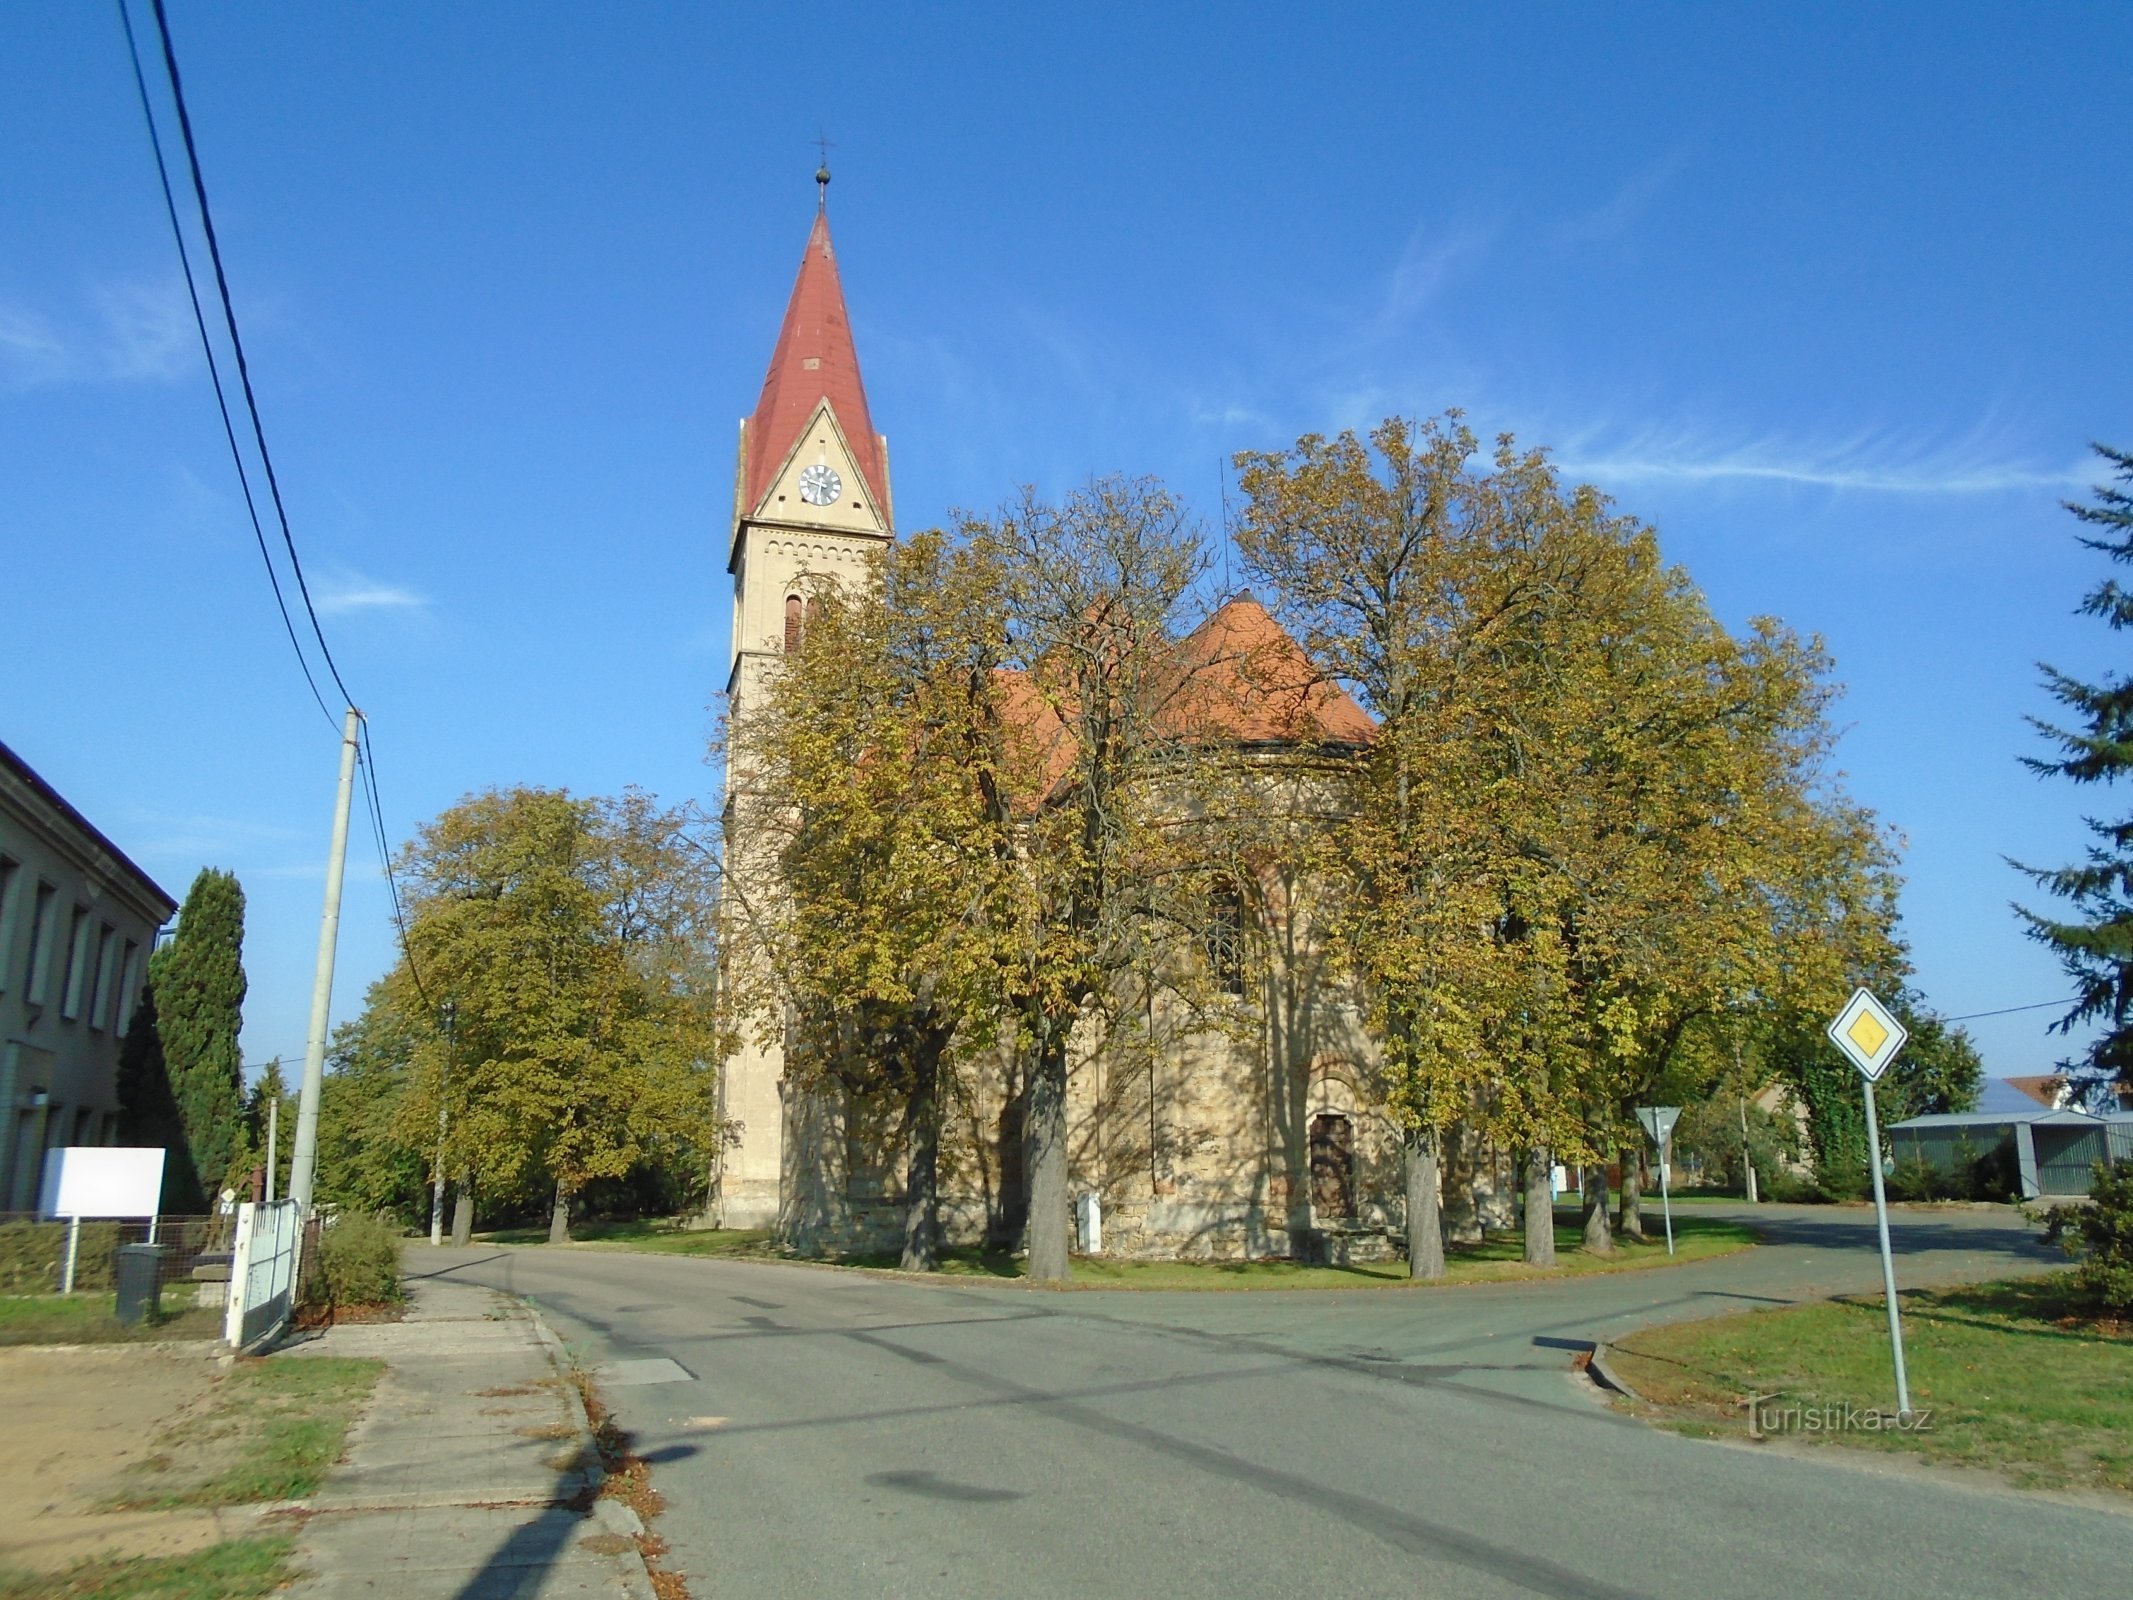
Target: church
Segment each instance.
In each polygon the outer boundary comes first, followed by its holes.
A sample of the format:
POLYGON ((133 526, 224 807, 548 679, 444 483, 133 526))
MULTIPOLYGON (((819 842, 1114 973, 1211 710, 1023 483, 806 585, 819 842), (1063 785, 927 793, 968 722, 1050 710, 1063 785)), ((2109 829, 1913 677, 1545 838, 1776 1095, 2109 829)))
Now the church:
MULTIPOLYGON (((1309 898, 1275 894, 1240 895, 1214 909, 1200 949, 1231 1012, 1217 1025, 1151 1004, 1132 1040, 1095 1043, 1077 1059, 1069 1090, 1069 1143, 1081 1249, 1144 1258, 1365 1260, 1404 1250, 1402 1143, 1375 1086, 1377 1052, 1343 983, 1324 970, 1307 927, 1279 927, 1283 907, 1309 898)), ((824 169, 816 214, 756 405, 740 426, 727 565, 734 589, 729 705, 750 702, 799 644, 809 582, 864 582, 874 553, 896 537, 888 440, 874 429, 831 237, 824 169)), ((773 1229, 784 1246, 804 1254, 847 1255, 895 1248, 904 1217, 893 1110, 788 1083, 780 1046, 747 1040, 720 1066, 720 1114, 725 1133, 709 1208, 714 1226, 773 1229)), ((1272 699, 1260 673, 1221 733, 1242 759, 1306 761, 1369 742, 1374 722, 1249 595, 1234 595, 1177 648, 1181 658, 1234 658, 1240 640, 1256 661, 1277 663, 1272 699)), ((942 1139, 940 1190, 945 1241, 1014 1247, 1025 1217, 1018 1080, 1012 1060, 976 1064, 942 1139)), ((1454 1238, 1509 1224, 1513 1191, 1506 1152, 1457 1129, 1445 1147, 1445 1214, 1454 1238)), ((743 751, 728 760, 726 858, 732 873, 770 870, 751 856, 733 786, 743 751)))

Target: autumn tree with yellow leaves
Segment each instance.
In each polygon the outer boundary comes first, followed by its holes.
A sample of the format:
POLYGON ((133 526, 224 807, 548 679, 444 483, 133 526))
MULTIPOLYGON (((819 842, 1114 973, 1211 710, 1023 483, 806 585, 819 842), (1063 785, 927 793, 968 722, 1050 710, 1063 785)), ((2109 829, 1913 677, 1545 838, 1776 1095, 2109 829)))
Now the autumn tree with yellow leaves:
MULTIPOLYGON (((1835 1004, 1849 973, 1895 960, 1889 847, 1870 817, 1843 797, 1827 773, 1827 661, 1819 645, 1761 618, 1738 637, 1719 624, 1685 574, 1662 563, 1654 535, 1587 486, 1566 490, 1544 454, 1501 440, 1485 466, 1457 414, 1419 426, 1389 420, 1368 438, 1306 436, 1292 451, 1239 457, 1246 503, 1236 536, 1247 567, 1329 673, 1352 686, 1381 721, 1351 813, 1336 827, 1322 861, 1349 889, 1330 931, 1361 987, 1385 1052, 1388 1104, 1409 1130, 1410 1271, 1425 1277, 1443 1272, 1437 1147, 1452 1121, 1472 1117, 1525 1151, 1526 1259, 1544 1265, 1555 1257, 1549 1168, 1556 1158, 1599 1166, 1630 1130, 1629 1110, 1671 1064, 1693 1024, 1738 1010, 1835 1004)), ((1588 1216, 1588 1244, 1609 1246, 1602 1209, 1588 1216)))

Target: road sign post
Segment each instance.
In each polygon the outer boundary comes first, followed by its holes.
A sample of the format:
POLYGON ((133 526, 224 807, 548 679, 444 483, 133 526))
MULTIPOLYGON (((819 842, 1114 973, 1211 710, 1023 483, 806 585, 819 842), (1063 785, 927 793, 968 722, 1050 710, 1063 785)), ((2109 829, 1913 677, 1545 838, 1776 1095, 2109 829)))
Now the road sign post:
POLYGON ((1828 1027, 1828 1036, 1856 1067, 1863 1079, 1868 1141, 1868 1162, 1876 1208, 1887 1314, 1900 1418, 1911 1413, 1887 1215, 1874 1087, 1907 1040, 1907 1029, 1862 986, 1828 1027))
POLYGON ((1671 1256, 1675 1251, 1671 1222, 1669 1179, 1669 1147, 1671 1132, 1680 1115, 1680 1107, 1638 1107, 1636 1113, 1647 1133, 1658 1147, 1662 1202, 1668 1252, 1671 1256))

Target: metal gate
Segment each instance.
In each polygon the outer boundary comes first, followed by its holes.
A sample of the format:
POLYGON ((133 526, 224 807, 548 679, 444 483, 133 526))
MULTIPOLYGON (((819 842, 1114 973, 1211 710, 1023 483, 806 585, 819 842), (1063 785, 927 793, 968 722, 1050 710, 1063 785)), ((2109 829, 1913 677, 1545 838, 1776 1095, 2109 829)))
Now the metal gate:
POLYGON ((294 1200, 239 1205, 224 1339, 235 1350, 246 1351, 263 1344, 286 1326, 291 1314, 301 1226, 300 1208, 294 1200))

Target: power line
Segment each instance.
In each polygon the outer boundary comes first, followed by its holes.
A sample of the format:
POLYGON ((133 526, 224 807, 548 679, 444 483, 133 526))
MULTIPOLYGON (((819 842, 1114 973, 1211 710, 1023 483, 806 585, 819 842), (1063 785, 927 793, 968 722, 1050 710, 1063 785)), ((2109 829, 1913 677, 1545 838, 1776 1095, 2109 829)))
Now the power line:
POLYGON ((117 0, 139 98, 155 158, 160 184, 224 429, 256 541, 285 630, 307 684, 329 726, 335 725, 331 709, 327 706, 298 639, 265 538, 243 456, 237 440, 214 348, 209 334, 152 107, 126 0, 117 0))
POLYGON ((2067 999, 2002 1008, 1942 1019, 1949 1022, 1957 1022, 2042 1009, 2076 1005, 2081 997, 2071 997, 2067 999))
MULTIPOLYGON (((265 433, 244 350, 183 91, 164 0, 151 0, 166 72, 235 365, 283 543, 313 635, 330 676, 348 707, 355 703, 332 656, 304 576, 265 433)), ((206 322, 129 11, 128 0, 117 0, 142 110, 156 160, 157 172, 225 431, 259 549, 289 639, 307 683, 330 727, 340 726, 324 699, 295 629, 268 546, 206 322)), ((360 767, 368 812, 401 943, 415 986, 425 1005, 430 1001, 412 950, 375 773, 375 755, 367 720, 357 711, 360 767)))
POLYGON ((375 771, 374 747, 369 735, 367 721, 359 721, 359 764, 373 829, 388 890, 394 921, 399 932, 401 947, 420 1000, 426 1009, 434 1009, 416 959, 393 866, 388 832, 384 821, 380 791, 375 771))
POLYGON ((347 706, 355 703, 334 663, 304 578, 265 435, 221 255, 168 24, 164 0, 151 0, 196 200, 244 398, 293 575, 326 666, 347 706))

